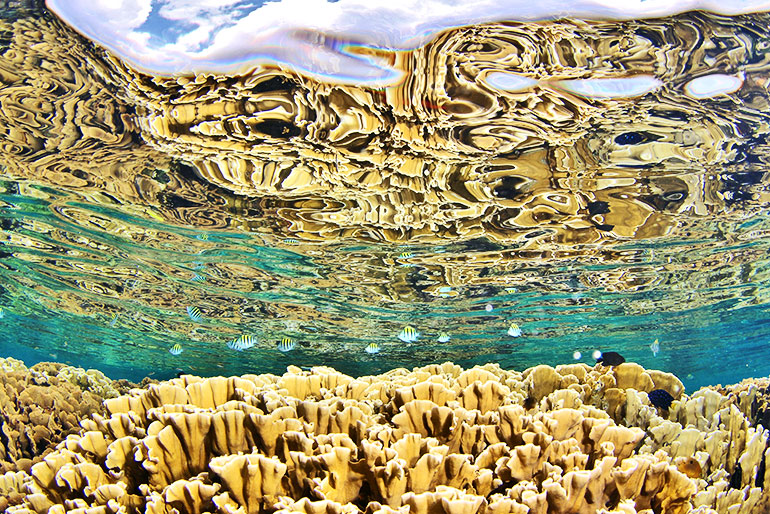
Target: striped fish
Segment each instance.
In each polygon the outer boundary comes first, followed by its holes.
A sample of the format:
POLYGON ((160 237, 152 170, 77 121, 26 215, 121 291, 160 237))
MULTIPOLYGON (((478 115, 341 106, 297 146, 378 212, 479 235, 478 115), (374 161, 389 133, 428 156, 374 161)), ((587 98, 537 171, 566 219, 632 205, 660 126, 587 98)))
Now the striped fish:
POLYGON ((441 332, 439 335, 437 340, 441 343, 445 343, 449 341, 450 339, 450 337, 448 333, 446 332, 441 332))
POLYGON ((380 352, 380 346, 376 343, 373 342, 368 344, 365 348, 365 352, 369 354, 376 354, 380 352))
POLYGON ((202 313, 199 308, 198 308, 194 306, 188 306, 186 309, 188 315, 192 321, 196 321, 196 322, 201 320, 203 316, 202 313))
POLYGON ((207 279, 206 278, 205 276, 194 273, 192 278, 190 280, 194 282, 203 282, 207 279))
POLYGON ((288 337, 283 337, 278 344, 278 350, 282 352, 288 352, 292 350, 296 347, 295 343, 292 338, 288 337))
POLYGON ((232 349, 238 351, 242 351, 253 347, 256 343, 256 339, 254 336, 246 334, 232 340, 227 343, 227 346, 232 349))
POLYGON ((399 254, 397 260, 402 261, 399 265, 402 267, 414 267, 414 263, 410 262, 409 263, 409 259, 413 258, 414 256, 413 252, 406 251, 399 254))
POLYGON ((523 334, 519 326, 514 322, 512 322, 509 327, 507 332, 509 336, 514 337, 519 337, 523 334))
POLYGON ((284 243, 290 245, 295 245, 299 244, 299 240, 298 240, 294 238, 287 238, 283 240, 284 243))
POLYGON ((183 349, 179 343, 176 343, 168 350, 171 355, 176 356, 182 353, 183 349))
POLYGON ((409 343, 417 341, 419 334, 412 326, 407 326, 399 333, 398 338, 404 342, 409 343))

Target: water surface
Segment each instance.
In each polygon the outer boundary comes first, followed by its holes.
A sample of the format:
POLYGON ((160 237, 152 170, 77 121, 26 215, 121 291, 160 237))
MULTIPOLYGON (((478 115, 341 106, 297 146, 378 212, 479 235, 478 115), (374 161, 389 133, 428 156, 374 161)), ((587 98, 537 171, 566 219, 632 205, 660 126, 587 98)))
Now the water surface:
POLYGON ((398 81, 388 85, 334 79, 277 62, 260 64, 245 73, 150 76, 89 41, 41 7, 4 8, 0 52, 0 164, 0 304, 3 309, 0 354, 36 361, 54 360, 101 369, 116 378, 171 377, 182 371, 201 375, 281 372, 288 365, 329 365, 353 376, 450 360, 465 367, 490 361, 518 369, 542 363, 593 362, 592 352, 614 350, 646 367, 675 372, 690 387, 770 374, 768 167, 770 24, 767 13, 730 16, 699 12, 627 21, 501 21, 444 29, 413 49, 359 47, 359 53, 398 72, 398 81), (257 337, 256 346, 238 353, 226 344, 245 333, 257 337), (407 324, 421 333, 417 341, 405 344, 397 336, 407 324), (276 347, 287 336, 296 346, 285 354, 276 347), (507 335, 511 322, 521 327, 521 337, 507 335), (203 316, 192 320, 186 308, 197 307, 203 316), (177 356, 167 351, 177 342, 184 350, 177 356), (373 341, 380 353, 363 351, 373 341), (452 339, 438 343, 442 331, 452 339))

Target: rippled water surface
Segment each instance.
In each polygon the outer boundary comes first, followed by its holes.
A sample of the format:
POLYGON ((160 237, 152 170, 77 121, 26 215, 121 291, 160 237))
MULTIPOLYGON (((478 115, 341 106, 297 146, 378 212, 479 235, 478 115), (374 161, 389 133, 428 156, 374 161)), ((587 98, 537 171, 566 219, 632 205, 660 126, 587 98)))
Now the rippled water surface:
POLYGON ((449 360, 465 366, 492 361, 519 369, 541 363, 593 362, 593 351, 618 351, 628 360, 679 374, 689 387, 770 374, 768 133, 770 129, 770 15, 723 16, 699 12, 641 21, 588 21, 498 22, 444 30, 414 50, 360 47, 352 51, 399 73, 395 84, 372 85, 326 80, 290 67, 262 63, 248 73, 148 76, 88 41, 41 7, 8 1, 0 14, 0 293, 0 353, 32 361, 54 360, 101 369, 114 377, 171 377, 182 371, 201 375, 279 372, 289 365, 328 365, 355 375, 449 360), (256 337, 256 345, 239 352, 226 345, 243 334, 256 337), (406 325, 416 328, 420 338, 407 344, 397 337, 406 325), (295 348, 283 353, 277 348, 282 338, 291 338, 295 348), (508 334, 512 322, 521 327, 519 338, 508 334), (379 353, 364 351, 374 341, 379 353))

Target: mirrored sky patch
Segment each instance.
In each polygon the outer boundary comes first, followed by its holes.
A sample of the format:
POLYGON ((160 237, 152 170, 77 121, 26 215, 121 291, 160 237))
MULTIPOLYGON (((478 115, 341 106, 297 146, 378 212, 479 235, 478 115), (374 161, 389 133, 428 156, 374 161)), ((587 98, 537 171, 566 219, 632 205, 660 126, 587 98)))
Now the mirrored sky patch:
POLYGON ((69 25, 142 71, 154 74, 168 75, 198 72, 229 73, 244 72, 260 64, 277 63, 326 80, 347 83, 367 83, 385 85, 400 78, 396 72, 353 54, 342 55, 348 44, 398 50, 418 47, 443 29, 478 23, 506 20, 531 21, 567 16, 588 19, 630 19, 663 16, 695 9, 701 9, 729 15, 770 9, 770 0, 749 0, 725 2, 710 0, 683 0, 674 5, 668 0, 634 0, 621 3, 609 0, 577 0, 565 6, 563 0, 511 0, 507 1, 489 0, 461 3, 450 0, 396 0, 362 3, 358 0, 282 0, 269 2, 249 0, 47 0, 46 5, 69 25), (292 35, 299 31, 310 31, 342 41, 341 50, 330 52, 328 48, 308 52, 308 41, 298 41, 292 35), (334 65, 322 60, 337 60, 341 56, 348 62, 363 61, 337 75, 334 65))

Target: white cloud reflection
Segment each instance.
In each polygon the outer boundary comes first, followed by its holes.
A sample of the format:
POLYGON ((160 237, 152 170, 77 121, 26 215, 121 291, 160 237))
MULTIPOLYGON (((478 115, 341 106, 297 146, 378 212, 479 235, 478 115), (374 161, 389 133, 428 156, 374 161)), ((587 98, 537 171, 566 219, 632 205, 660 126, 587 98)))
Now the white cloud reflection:
POLYGON ((274 1, 250 0, 47 0, 48 7, 74 28, 144 71, 161 74, 204 71, 229 73, 243 71, 259 63, 276 62, 338 82, 392 83, 400 78, 395 71, 346 51, 348 45, 372 46, 381 48, 404 49, 419 46, 442 29, 476 23, 506 20, 531 21, 568 16, 587 19, 630 19, 662 16, 695 9, 703 9, 727 15, 770 10, 770 0, 685 0, 674 2, 667 0, 576 0, 568 3, 563 0, 486 0, 470 1, 448 0, 387 0, 378 2, 358 0, 280 0, 274 1))

